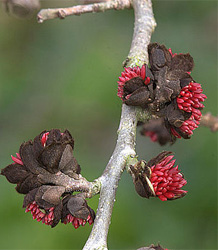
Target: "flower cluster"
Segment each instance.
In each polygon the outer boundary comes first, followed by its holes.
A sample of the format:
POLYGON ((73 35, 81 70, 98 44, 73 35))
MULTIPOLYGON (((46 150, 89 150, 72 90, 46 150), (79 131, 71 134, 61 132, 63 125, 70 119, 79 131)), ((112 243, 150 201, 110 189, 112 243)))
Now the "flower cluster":
MULTIPOLYGON (((183 87, 179 95, 176 100, 178 105, 179 109, 191 114, 192 115, 188 119, 184 121, 180 127, 179 127, 182 132, 187 134, 192 136, 193 132, 192 131, 198 127, 200 120, 202 115, 200 109, 204 109, 204 105, 200 102, 204 102, 207 97, 205 96, 207 95, 202 94, 203 91, 200 84, 194 82, 190 82, 187 86, 183 87)), ((180 138, 180 135, 177 134, 173 128, 172 127, 173 133, 174 131, 176 137, 180 138)))
MULTIPOLYGON (((174 142, 176 138, 183 138, 188 139, 193 134, 193 130, 198 127, 201 116, 201 111, 204 106, 202 103, 207 97, 201 92, 203 91, 200 84, 195 82, 190 74, 194 66, 193 58, 188 54, 173 54, 171 49, 167 50, 166 46, 153 43, 148 46, 148 50, 150 67, 143 65, 142 68, 137 67, 131 68, 125 68, 120 77, 118 83, 118 95, 126 105, 139 106, 148 109, 156 117, 162 118, 162 127, 165 132, 161 132, 160 122, 155 125, 159 127, 151 131, 151 126, 143 128, 142 134, 150 137, 152 141, 159 141, 162 145, 168 142, 174 142), (168 134, 166 137, 166 130, 168 134)), ((154 123, 152 125, 154 128, 154 123)))
POLYGON ((183 176, 178 169, 178 166, 174 167, 175 162, 176 161, 171 159, 175 156, 171 155, 164 158, 161 161, 155 165, 151 166, 151 172, 150 181, 153 186, 155 194, 160 200, 164 201, 168 199, 172 199, 179 198, 187 193, 187 191, 181 190, 182 187, 187 184, 187 180, 184 180, 183 176))
POLYGON ((61 133, 59 129, 54 129, 48 132, 44 131, 33 140, 22 144, 19 151, 16 155, 16 157, 12 156, 13 163, 1 170, 1 174, 5 176, 10 183, 17 184, 16 189, 18 193, 25 194, 23 205, 27 212, 31 212, 33 218, 52 227, 56 226, 60 220, 65 224, 71 222, 76 229, 81 225, 85 225, 87 223, 92 224, 95 217, 95 213, 87 204, 84 193, 79 193, 75 195, 64 187, 53 184, 56 177, 62 174, 74 180, 79 180, 81 169, 73 155, 74 141, 68 130, 61 133))
POLYGON ((158 197, 161 201, 172 200, 177 199, 183 197, 188 192, 181 189, 181 188, 188 183, 178 169, 178 166, 174 167, 175 161, 171 159, 174 157, 170 152, 164 151, 156 157, 151 160, 147 164, 143 161, 138 162, 138 163, 131 167, 131 172, 135 186, 136 191, 140 196, 148 198, 153 196, 158 197))

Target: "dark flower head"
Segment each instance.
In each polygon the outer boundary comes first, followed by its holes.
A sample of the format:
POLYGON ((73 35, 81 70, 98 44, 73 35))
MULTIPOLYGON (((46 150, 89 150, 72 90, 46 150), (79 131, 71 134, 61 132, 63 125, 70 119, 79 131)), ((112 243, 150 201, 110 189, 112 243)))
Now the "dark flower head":
POLYGON ((158 197, 161 201, 172 200, 177 199, 183 197, 188 192, 181 189, 187 182, 183 177, 183 176, 178 169, 178 166, 174 167, 175 161, 176 160, 172 160, 173 155, 169 155, 171 152, 164 151, 154 158, 146 164, 143 160, 144 164, 143 166, 141 161, 130 168, 133 179, 137 193, 141 196, 147 198, 154 196, 158 197))
MULTIPOLYGON (((57 175, 61 175, 63 173, 67 176, 75 180, 81 178, 80 173, 81 169, 73 155, 74 140, 67 130, 62 134, 59 129, 54 129, 48 132, 44 131, 32 141, 21 144, 19 152, 16 156, 12 156, 13 163, 1 170, 1 174, 5 176, 10 183, 17 184, 16 189, 19 193, 26 194, 24 198, 23 207, 26 208, 26 212, 31 212, 33 218, 54 228, 63 218, 62 216, 64 208, 63 201, 67 194, 72 204, 71 193, 66 187, 54 185, 57 175)), ((94 219, 94 211, 90 208, 88 206, 84 198, 81 203, 81 198, 78 198, 70 207, 70 213, 75 209, 74 217, 80 219, 85 216, 82 211, 86 212, 86 220, 91 224, 94 219)))
POLYGON ((189 139, 192 134, 194 129, 198 127, 201 117, 201 110, 205 107, 202 103, 207 97, 202 92, 201 84, 195 82, 191 75, 194 65, 193 59, 189 53, 183 54, 172 53, 171 49, 168 50, 165 46, 157 43, 152 43, 148 45, 149 62, 150 66, 144 64, 141 68, 137 67, 133 68, 125 68, 120 77, 118 83, 118 95, 126 105, 139 106, 142 108, 146 108, 156 119, 161 117, 162 125, 156 126, 145 125, 142 134, 150 137, 152 141, 156 141, 163 145, 169 142, 174 142, 178 138, 182 138, 189 139))
POLYGON ((144 106, 151 101, 149 93, 149 90, 147 86, 148 85, 152 82, 153 76, 147 65, 146 64, 141 67, 141 68, 137 66, 138 67, 130 68, 124 68, 124 70, 121 74, 121 77, 119 77, 118 86, 118 95, 123 101, 125 103, 128 105, 139 106, 144 106))
POLYGON ((42 184, 38 178, 38 175, 42 173, 44 169, 51 173, 56 173, 60 171, 72 177, 78 176, 81 170, 76 160, 73 156, 73 151, 74 143, 73 139, 70 134, 67 130, 62 134, 59 129, 54 129, 49 132, 43 131, 39 136, 35 137, 34 142, 30 141, 23 143, 20 147, 19 153, 16 154, 16 157, 12 156, 13 163, 9 165, 5 168, 1 170, 1 174, 5 176, 10 183, 17 184, 16 189, 19 193, 27 194, 29 191, 42 185, 42 184))
MULTIPOLYGON (((67 146, 73 153, 74 143, 74 141, 72 137, 67 129, 64 133, 61 133, 59 129, 54 129, 49 132, 43 131, 39 136, 35 137, 33 144, 33 148, 35 157, 36 159, 45 169, 51 173, 56 173, 61 170, 62 172, 63 170, 63 166, 61 166, 61 160, 67 146)), ((79 165, 75 162, 75 167, 74 165, 75 170, 74 172, 80 173, 80 169, 79 165)))

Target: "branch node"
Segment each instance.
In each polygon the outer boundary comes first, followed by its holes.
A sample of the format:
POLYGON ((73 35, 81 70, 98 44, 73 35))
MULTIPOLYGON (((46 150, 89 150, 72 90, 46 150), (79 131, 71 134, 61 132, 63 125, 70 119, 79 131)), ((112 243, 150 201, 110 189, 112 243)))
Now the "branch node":
POLYGON ((58 17, 61 19, 65 19, 66 15, 66 12, 62 9, 61 8, 58 12, 58 17))

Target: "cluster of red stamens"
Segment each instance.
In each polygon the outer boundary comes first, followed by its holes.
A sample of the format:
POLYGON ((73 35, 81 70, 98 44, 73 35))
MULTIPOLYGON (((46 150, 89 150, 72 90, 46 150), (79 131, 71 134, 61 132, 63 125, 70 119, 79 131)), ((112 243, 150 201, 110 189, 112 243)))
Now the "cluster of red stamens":
POLYGON ((154 191, 156 195, 160 200, 165 201, 168 199, 175 199, 184 196, 187 191, 181 190, 182 187, 187 184, 187 182, 183 177, 183 176, 178 169, 178 166, 174 167, 175 160, 172 160, 173 156, 174 155, 170 155, 157 164, 151 167, 151 175, 150 179, 152 186, 153 184, 154 191))
POLYGON ((88 216, 87 220, 84 220, 80 218, 77 218, 73 216, 70 214, 68 214, 65 218, 63 222, 65 224, 72 223, 72 224, 76 230, 79 226, 85 226, 85 225, 88 221, 89 225, 93 224, 93 221, 90 215, 88 216))
POLYGON ((45 132, 47 133, 44 133, 41 139, 41 143, 43 147, 45 147, 47 139, 48 139, 49 132, 45 132))
POLYGON ((198 127, 200 120, 202 115, 200 109, 204 108, 204 105, 200 102, 204 102, 207 97, 205 96, 207 95, 202 94, 203 91, 200 84, 195 82, 190 82, 188 86, 183 87, 178 97, 177 98, 177 103, 180 110, 184 110, 185 112, 192 113, 191 117, 183 123, 180 129, 182 131, 189 135, 192 135, 193 133, 192 131, 198 127))
POLYGON ((172 56, 173 57, 177 55, 177 53, 173 53, 171 48, 168 49, 168 50, 172 56))
POLYGON ((141 77, 144 82, 145 85, 148 85, 150 82, 150 78, 148 77, 146 77, 146 66, 144 65, 140 68, 139 66, 131 68, 130 67, 126 68, 123 69, 125 70, 121 73, 121 77, 119 77, 118 86, 118 91, 117 95, 123 100, 123 88, 126 82, 133 78, 137 77, 141 77))
POLYGON ((22 161, 19 153, 16 153, 16 157, 15 158, 12 154, 11 157, 14 162, 13 164, 18 163, 16 164, 23 165, 23 162, 22 161))
POLYGON ((37 220, 39 222, 41 221, 47 225, 52 225, 52 224, 54 217, 54 211, 53 213, 54 207, 49 208, 48 210, 40 209, 40 207, 36 204, 35 200, 34 202, 30 203, 27 207, 25 211, 27 214, 27 212, 31 212, 32 216, 32 218, 37 220))

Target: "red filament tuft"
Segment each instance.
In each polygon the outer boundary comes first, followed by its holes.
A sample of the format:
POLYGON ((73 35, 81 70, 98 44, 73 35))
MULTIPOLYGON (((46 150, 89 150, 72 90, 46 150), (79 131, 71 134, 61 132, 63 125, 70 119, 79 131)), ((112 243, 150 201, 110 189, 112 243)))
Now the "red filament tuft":
POLYGON ((150 77, 146 77, 146 65, 144 65, 140 68, 139 66, 131 68, 130 67, 126 68, 123 69, 125 70, 121 73, 121 77, 119 77, 118 86, 118 91, 117 95, 123 100, 123 88, 126 82, 133 78, 137 77, 141 77, 144 82, 145 85, 148 85, 150 82, 150 77))
POLYGON ((63 222, 65 224, 72 223, 72 224, 76 230, 79 226, 86 226, 84 225, 88 222, 90 225, 93 224, 93 221, 90 215, 88 216, 87 220, 84 220, 80 218, 77 218, 73 216, 70 214, 68 214, 65 218, 63 222))
POLYGON ((170 53, 172 57, 176 56, 177 54, 178 53, 173 53, 171 48, 170 47, 168 51, 170 52, 170 53))
POLYGON ((18 163, 16 164, 23 165, 23 163, 19 153, 16 153, 16 157, 15 158, 12 154, 11 157, 14 162, 13 164, 18 163))
POLYGON ((49 132, 45 132, 47 133, 44 133, 41 139, 41 143, 43 147, 45 147, 47 139, 48 139, 49 132))
POLYGON ((36 204, 35 200, 34 202, 30 203, 27 207, 25 212, 31 212, 32 216, 32 218, 37 220, 39 222, 41 221, 47 225, 52 225, 54 217, 54 211, 53 213, 54 207, 48 208, 50 209, 44 210, 40 209, 40 207, 36 204))
POLYGON ((170 155, 163 159, 162 161, 155 165, 151 167, 151 171, 152 171, 151 175, 150 180, 153 186, 155 194, 157 195, 160 200, 165 201, 169 199, 174 199, 182 197, 188 192, 180 189, 187 184, 187 182, 183 177, 183 176, 178 169, 178 166, 174 167, 175 160, 172 160, 173 156, 174 155, 170 155))
MULTIPOLYGON (((204 102, 207 97, 206 95, 202 94, 203 91, 200 84, 195 82, 190 82, 187 86, 183 87, 178 97, 177 98, 177 103, 180 110, 184 110, 185 112, 192 113, 191 117, 187 120, 183 122, 182 126, 180 128, 181 131, 189 135, 192 135, 193 133, 192 131, 198 127, 200 120, 202 115, 200 109, 204 108, 204 105, 200 102, 204 102)), ((177 138, 178 136, 174 134, 177 138)))

